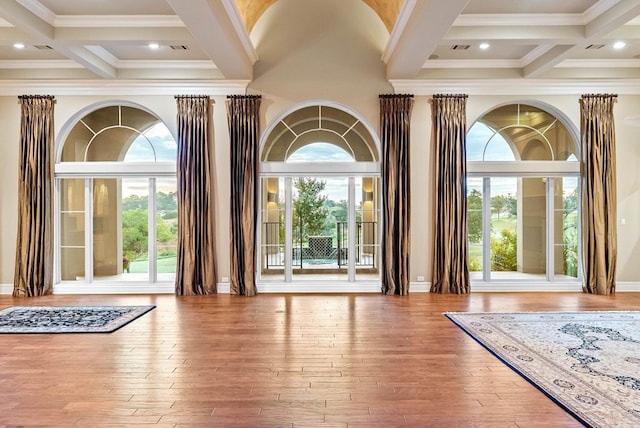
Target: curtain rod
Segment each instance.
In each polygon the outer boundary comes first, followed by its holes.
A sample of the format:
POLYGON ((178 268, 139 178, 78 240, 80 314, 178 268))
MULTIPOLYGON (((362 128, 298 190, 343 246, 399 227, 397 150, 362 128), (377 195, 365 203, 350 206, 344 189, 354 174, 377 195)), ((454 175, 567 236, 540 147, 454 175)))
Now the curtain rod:
POLYGON ((263 97, 260 95, 227 95, 227 99, 259 99, 263 97))
POLYGON ((28 99, 50 99, 54 101, 54 103, 56 102, 55 97, 51 95, 21 95, 17 97, 19 100, 28 99))
POLYGON ((581 98, 598 97, 608 97, 617 98, 618 96, 618 94, 585 94, 581 95, 581 98))
POLYGON ((412 94, 383 94, 379 95, 379 98, 412 98, 415 96, 412 94))
POLYGON ((431 97, 435 99, 446 98, 462 98, 467 99, 469 95, 465 94, 435 94, 431 97))
POLYGON ((210 96, 208 95, 177 95, 173 97, 176 99, 186 98, 201 99, 210 99, 210 96))

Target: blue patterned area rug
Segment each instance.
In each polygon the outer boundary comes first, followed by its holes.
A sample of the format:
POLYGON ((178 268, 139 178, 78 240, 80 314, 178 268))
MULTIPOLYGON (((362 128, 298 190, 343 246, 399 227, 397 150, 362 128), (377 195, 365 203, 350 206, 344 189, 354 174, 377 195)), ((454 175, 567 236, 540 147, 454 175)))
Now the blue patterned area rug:
POLYGON ((154 306, 60 306, 14 306, 0 311, 0 333, 110 333, 120 328, 156 307, 154 306))
POLYGON ((446 313, 445 315, 486 348, 588 427, 640 427, 640 312, 538 312, 534 313, 446 313))

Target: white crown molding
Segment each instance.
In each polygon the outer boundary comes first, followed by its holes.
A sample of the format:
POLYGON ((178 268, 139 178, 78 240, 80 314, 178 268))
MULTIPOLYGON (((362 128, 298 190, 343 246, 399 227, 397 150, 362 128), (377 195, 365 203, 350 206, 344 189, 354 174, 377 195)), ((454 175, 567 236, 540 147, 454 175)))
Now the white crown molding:
POLYGON ((212 96, 245 95, 249 80, 164 80, 151 81, 141 80, 66 80, 62 81, 42 80, 22 80, 0 81, 0 96, 14 96, 34 94, 67 95, 105 95, 110 96, 133 95, 208 95, 212 96))
POLYGON ((522 60, 518 59, 462 59, 458 60, 454 59, 428 59, 421 68, 426 69, 435 69, 446 68, 450 69, 455 68, 468 69, 499 68, 520 68, 524 66, 522 60))
POLYGON ((0 60, 0 69, 56 69, 85 68, 74 60, 60 59, 58 60, 0 60))
POLYGON ((614 92, 620 94, 640 94, 640 78, 619 80, 611 79, 593 80, 531 79, 423 79, 392 79, 390 82, 396 93, 409 93, 420 96, 430 96, 437 93, 462 93, 470 95, 572 95, 588 93, 614 92))
POLYGON ((640 59, 612 59, 602 60, 580 59, 565 59, 554 67, 559 68, 605 68, 609 69, 614 68, 640 68, 640 59))
POLYGON ((185 27, 183 21, 176 15, 56 15, 53 24, 57 27, 69 27, 90 28, 94 27, 109 28, 129 27, 138 28, 171 27, 185 27))
POLYGON ((477 26, 486 27, 529 26, 560 26, 585 25, 585 17, 581 14, 554 14, 550 13, 532 14, 526 14, 462 14, 454 21, 454 26, 477 26))
POLYGON ((115 65, 117 69, 156 69, 167 70, 190 69, 217 69, 214 63, 209 60, 131 60, 118 60, 115 65))

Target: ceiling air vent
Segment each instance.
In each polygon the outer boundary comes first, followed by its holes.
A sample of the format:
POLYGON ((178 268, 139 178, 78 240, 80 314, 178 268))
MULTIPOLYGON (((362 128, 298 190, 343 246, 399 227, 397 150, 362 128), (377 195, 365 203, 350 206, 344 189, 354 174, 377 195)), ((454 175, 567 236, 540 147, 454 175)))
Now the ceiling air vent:
POLYGON ((35 48, 41 50, 52 50, 53 48, 51 46, 47 45, 34 45, 35 48))
POLYGON ((449 49, 454 50, 468 50, 470 46, 471 45, 454 45, 449 49))
POLYGON ((170 48, 174 50, 187 50, 189 49, 188 46, 184 45, 170 45, 170 48))
POLYGON ((585 49, 590 50, 595 50, 600 49, 606 45, 603 44, 590 44, 592 45, 588 45, 585 49))

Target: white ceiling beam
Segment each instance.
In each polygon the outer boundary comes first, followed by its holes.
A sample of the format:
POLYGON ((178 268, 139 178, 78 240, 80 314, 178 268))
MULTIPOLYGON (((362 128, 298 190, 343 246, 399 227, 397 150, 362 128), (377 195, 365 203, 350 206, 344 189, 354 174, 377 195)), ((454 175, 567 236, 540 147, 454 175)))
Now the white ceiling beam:
POLYGON ((223 0, 167 0, 168 4, 182 20, 201 50, 211 59, 226 78, 231 79, 253 79, 253 65, 257 59, 251 44, 247 44, 248 36, 244 27, 240 28, 234 23, 240 18, 232 15, 238 14, 235 6, 231 7, 223 0))
POLYGON ((454 26, 443 38, 443 40, 450 41, 477 40, 489 41, 498 40, 538 43, 541 41, 563 41, 566 43, 577 38, 584 38, 584 26, 580 25, 568 26, 555 26, 529 25, 524 27, 508 25, 501 26, 454 26))
POLYGON ((523 76, 529 78, 538 77, 547 72, 566 59, 570 58, 575 52, 583 49, 590 44, 596 42, 620 26, 637 17, 640 12, 640 2, 637 0, 621 0, 613 6, 609 8, 594 18, 584 26, 584 38, 573 45, 561 45, 557 46, 543 55, 537 58, 523 68, 523 76))
POLYGON ((87 27, 65 28, 57 27, 55 31, 55 37, 57 41, 79 44, 89 45, 101 42, 108 42, 112 41, 123 42, 145 42, 153 41, 157 42, 170 41, 186 41, 191 42, 193 38, 186 28, 174 28, 122 27, 118 28, 106 27, 87 27))
POLYGON ((35 39, 43 43, 54 47, 58 52, 75 61, 100 77, 112 79, 116 77, 116 69, 86 49, 81 46, 70 46, 60 42, 55 39, 55 28, 32 11, 12 0, 0 0, 0 16, 7 21, 35 39))
POLYGON ((404 8, 412 6, 411 14, 402 26, 397 25, 392 32, 391 38, 394 42, 394 46, 386 50, 383 57, 387 64, 387 78, 394 79, 412 78, 416 76, 424 63, 433 52, 466 6, 469 0, 407 0, 404 8))

